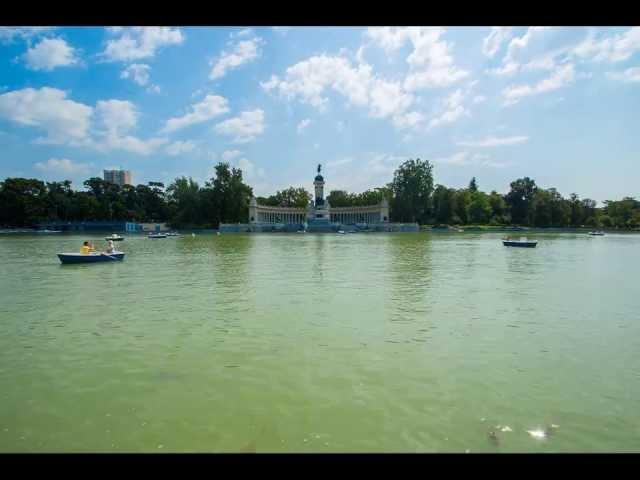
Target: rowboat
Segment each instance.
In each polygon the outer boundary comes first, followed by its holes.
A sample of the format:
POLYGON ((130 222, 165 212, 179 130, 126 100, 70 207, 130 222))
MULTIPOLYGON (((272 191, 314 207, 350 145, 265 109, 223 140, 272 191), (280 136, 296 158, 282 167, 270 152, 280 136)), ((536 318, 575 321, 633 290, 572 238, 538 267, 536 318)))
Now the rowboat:
POLYGON ((158 239, 167 238, 167 236, 166 234, 162 234, 158 233, 159 234, 149 234, 148 237, 150 239, 158 239))
POLYGON ((166 235, 168 237, 179 237, 180 235, 179 233, 175 232, 167 232, 166 235))
POLYGON ((125 253, 123 252, 114 252, 110 254, 94 252, 96 253, 85 254, 75 253, 59 253, 57 254, 62 264, 94 263, 101 262, 105 262, 120 261, 124 259, 125 253))
POLYGON ((121 236, 116 234, 112 234, 111 236, 105 237, 105 240, 119 241, 123 241, 124 239, 125 238, 121 236))
POLYGON ((538 242, 537 241, 517 240, 503 240, 503 246, 514 247, 535 248, 538 242))
POLYGON ((604 232, 600 231, 593 231, 588 233, 590 234, 588 235, 595 236, 604 236, 605 234, 604 232))

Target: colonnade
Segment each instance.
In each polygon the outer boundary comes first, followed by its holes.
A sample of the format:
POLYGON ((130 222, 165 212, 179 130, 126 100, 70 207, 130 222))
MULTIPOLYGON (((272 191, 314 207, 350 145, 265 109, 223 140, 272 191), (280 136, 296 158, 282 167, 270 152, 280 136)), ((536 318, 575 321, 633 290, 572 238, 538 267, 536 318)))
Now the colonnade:
POLYGON ((331 222, 336 223, 348 224, 363 223, 380 223, 380 212, 341 212, 337 213, 330 213, 331 222))
POLYGON ((273 223, 296 224, 301 224, 305 223, 306 219, 306 213, 283 212, 257 211, 257 217, 258 215, 257 221, 261 223, 273 223))

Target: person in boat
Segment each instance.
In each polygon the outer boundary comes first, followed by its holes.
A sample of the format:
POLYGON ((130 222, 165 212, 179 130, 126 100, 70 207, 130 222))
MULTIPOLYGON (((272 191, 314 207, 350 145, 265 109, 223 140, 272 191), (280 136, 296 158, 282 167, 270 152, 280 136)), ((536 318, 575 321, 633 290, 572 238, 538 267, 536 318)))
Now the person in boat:
POLYGON ((114 244, 112 240, 109 240, 108 243, 108 245, 105 253, 109 254, 113 253, 115 249, 114 248, 114 244))
POLYGON ((89 254, 91 253, 96 250, 93 247, 88 241, 84 241, 80 251, 81 254, 89 254))

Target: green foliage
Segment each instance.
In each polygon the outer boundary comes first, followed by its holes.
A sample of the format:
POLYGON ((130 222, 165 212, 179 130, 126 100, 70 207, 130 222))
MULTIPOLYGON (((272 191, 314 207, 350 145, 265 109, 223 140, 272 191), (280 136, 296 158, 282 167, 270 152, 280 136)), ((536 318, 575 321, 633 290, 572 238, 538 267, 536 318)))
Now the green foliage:
MULTIPOLYGON (((225 163, 218 163, 213 177, 202 187, 191 178, 179 177, 166 188, 161 182, 119 187, 96 177, 84 181, 85 191, 74 191, 70 181, 46 183, 36 179, 6 178, 0 185, 0 226, 28 227, 45 220, 75 221, 108 220, 148 222, 167 222, 176 227, 198 226, 215 227, 222 223, 243 223, 248 221, 248 207, 253 189, 243 182, 242 171, 225 163)), ((332 207, 377 205, 384 199, 389 201, 391 221, 448 224, 529 225, 539 227, 556 227, 579 226, 630 229, 640 228, 640 201, 628 196, 618 201, 606 200, 603 208, 596 208, 596 201, 572 193, 566 200, 555 188, 539 189, 532 178, 524 177, 511 182, 509 192, 504 196, 493 190, 490 194, 479 191, 475 176, 466 189, 455 189, 433 184, 433 166, 427 161, 409 159, 396 168, 392 183, 360 193, 334 190, 326 197, 332 207)), ((303 187, 289 187, 270 196, 257 198, 258 204, 305 208, 313 196, 303 187)))
POLYGON ((288 207, 305 208, 312 199, 312 194, 303 187, 290 187, 281 191, 277 191, 276 194, 269 197, 258 197, 257 202, 262 205, 288 207))
POLYGON ((532 204, 537 188, 535 181, 527 177, 518 179, 510 184, 511 189, 505 198, 506 202, 510 206, 512 223, 519 224, 530 225, 533 214, 532 204))
POLYGON ((385 198, 388 200, 392 195, 392 193, 387 186, 370 190, 357 194, 339 190, 332 190, 327 197, 327 200, 332 207, 343 207, 358 206, 377 205, 385 198))
POLYGON ((471 201, 469 207, 470 224, 485 224, 489 222, 492 216, 492 210, 491 205, 489 202, 489 197, 486 193, 475 190, 476 191, 471 190, 471 201))
POLYGON ((419 159, 415 160, 409 159, 402 164, 396 169, 391 186, 393 197, 391 203, 391 216, 397 221, 426 223, 431 210, 431 196, 434 190, 433 181, 433 167, 428 160, 423 161, 419 159))

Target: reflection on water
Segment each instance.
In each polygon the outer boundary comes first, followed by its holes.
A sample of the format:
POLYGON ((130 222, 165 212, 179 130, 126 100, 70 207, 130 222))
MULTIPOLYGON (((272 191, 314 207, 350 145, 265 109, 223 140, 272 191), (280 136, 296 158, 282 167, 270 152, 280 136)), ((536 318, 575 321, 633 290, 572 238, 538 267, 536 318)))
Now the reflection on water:
POLYGON ((76 251, 83 240, 102 241, 73 235, 2 237, 0 244, 3 266, 0 287, 0 451, 457 451, 637 451, 640 398, 640 303, 636 291, 640 236, 618 234, 594 239, 574 234, 537 235, 537 249, 504 248, 497 234, 422 234, 288 235, 203 235, 153 240, 130 234, 120 247, 128 254, 124 262, 60 267, 55 252, 76 251), (553 432, 544 439, 532 437, 528 430, 553 432))

